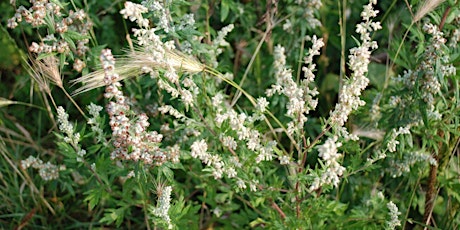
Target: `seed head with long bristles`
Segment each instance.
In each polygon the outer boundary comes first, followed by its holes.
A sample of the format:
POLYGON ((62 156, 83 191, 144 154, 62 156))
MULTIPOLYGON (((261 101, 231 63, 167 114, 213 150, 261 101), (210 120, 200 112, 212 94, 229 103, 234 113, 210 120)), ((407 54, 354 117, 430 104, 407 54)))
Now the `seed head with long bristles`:
MULTIPOLYGON (((186 55, 176 50, 165 49, 164 57, 160 59, 156 57, 147 49, 143 47, 140 47, 129 53, 124 57, 118 59, 117 65, 115 71, 119 76, 118 81, 137 76, 147 72, 147 70, 151 70, 155 71, 169 69, 167 68, 172 68, 177 72, 198 73, 204 71, 206 66, 193 58, 186 55)), ((80 83, 84 84, 83 86, 74 91, 74 95, 82 93, 100 87, 105 86, 104 79, 104 70, 98 70, 75 80, 73 83, 80 83)))
POLYGON ((414 17, 413 22, 416 22, 423 18, 425 15, 432 11, 442 3, 446 0, 426 0, 420 7, 414 17))

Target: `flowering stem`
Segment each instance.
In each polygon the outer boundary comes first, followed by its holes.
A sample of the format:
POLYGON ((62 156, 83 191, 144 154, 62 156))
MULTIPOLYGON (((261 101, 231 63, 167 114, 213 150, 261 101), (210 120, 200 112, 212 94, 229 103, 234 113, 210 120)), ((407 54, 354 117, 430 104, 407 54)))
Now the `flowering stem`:
MULTIPOLYGON (((412 203, 415 196, 415 194, 420 183, 421 177, 422 177, 419 173, 419 176, 416 183, 415 183, 413 188, 412 189, 412 194, 409 202, 407 206, 408 207, 412 207, 412 203)), ((406 214, 404 219, 407 220, 409 218, 409 214, 411 210, 412 209, 407 209, 406 214)), ((407 222, 408 221, 404 221, 403 225, 401 229, 406 229, 405 227, 407 222)))
MULTIPOLYGON (((204 71, 219 78, 237 89, 243 94, 245 95, 247 99, 251 102, 252 105, 256 106, 256 102, 254 98, 237 84, 234 82, 226 78, 220 73, 217 71, 207 67, 204 71)), ((280 127, 286 134, 291 141, 299 152, 301 151, 297 143, 294 139, 287 131, 283 124, 277 119, 275 115, 270 112, 270 111, 266 110, 265 112, 274 120, 276 124, 280 126, 280 127)), ((273 136, 277 141, 279 143, 275 130, 273 128, 267 118, 264 118, 265 121, 269 127, 273 135, 273 136)))
MULTIPOLYGON (((214 135, 212 136, 218 136, 216 132, 211 128, 207 122, 199 109, 199 107, 192 106, 192 109, 197 113, 200 118, 200 119, 208 130, 214 135)), ((234 150, 229 147, 226 148, 231 152, 231 153, 233 156, 238 157, 234 150)), ((223 143, 222 141, 219 142, 223 143)))

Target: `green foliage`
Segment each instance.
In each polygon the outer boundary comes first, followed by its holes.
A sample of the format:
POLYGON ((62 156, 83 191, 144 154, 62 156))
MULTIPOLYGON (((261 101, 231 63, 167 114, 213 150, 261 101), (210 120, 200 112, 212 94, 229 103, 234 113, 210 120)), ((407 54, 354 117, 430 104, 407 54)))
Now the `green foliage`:
POLYGON ((458 0, 445 1, 415 23, 412 15, 420 11, 425 1, 382 1, 373 7, 380 11, 373 22, 380 21, 383 28, 369 35, 370 41, 376 41, 379 48, 372 53, 364 74, 369 83, 364 91, 358 90, 358 97, 366 103, 353 109, 342 128, 330 118, 339 105, 346 106, 352 99, 345 99, 359 75, 353 71, 353 48, 359 47, 358 57, 370 49, 355 26, 362 22, 364 1, 296 1, 292 0, 142 1, 147 8, 142 14, 148 25, 141 25, 138 16, 124 17, 125 1, 49 0, 41 24, 31 25, 24 10, 15 16, 21 5, 38 13, 41 8, 28 1, 1 2, 0 57, 0 195, 0 229, 79 229, 83 228, 160 229, 410 229, 457 229, 460 225, 460 159, 458 148, 460 142, 459 77, 460 49, 458 45, 460 20, 458 0), (299 113, 291 112, 296 105, 293 99, 301 100, 306 109, 299 113), (116 76, 126 78, 118 84, 102 79, 116 76), (313 55, 316 37, 325 43, 313 55), (38 46, 50 45, 49 51, 34 51, 34 43, 38 46), (91 80, 97 81, 107 89, 91 88, 91 80), (65 42, 67 49, 62 52, 57 49, 59 42, 65 42), (70 95, 82 86, 89 90, 76 95, 70 95), (142 52, 149 55, 133 61, 133 56, 142 52), (115 63, 110 62, 107 48, 115 55, 115 63), (288 88, 267 96, 275 87, 288 88), (59 32, 61 23, 69 24, 64 32, 59 32), (266 99, 268 106, 261 109, 261 98, 266 99), (50 8, 52 4, 60 7, 58 14, 50 8), (56 66, 47 65, 49 60, 56 60, 56 66), (58 112, 61 105, 68 118, 58 112), (11 29, 13 16, 18 26, 11 29), (308 70, 315 76, 308 81, 308 70), (355 139, 343 130, 360 138, 355 139))

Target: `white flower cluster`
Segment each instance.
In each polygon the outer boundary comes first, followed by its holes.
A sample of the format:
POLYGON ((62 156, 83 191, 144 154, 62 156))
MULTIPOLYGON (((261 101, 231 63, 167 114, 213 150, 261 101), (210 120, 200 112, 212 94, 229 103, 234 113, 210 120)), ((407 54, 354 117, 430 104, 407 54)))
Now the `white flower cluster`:
POLYGON ((21 167, 24 169, 31 167, 39 170, 39 175, 42 179, 47 181, 52 180, 59 178, 59 171, 62 171, 66 169, 65 165, 57 166, 48 162, 44 163, 41 159, 33 157, 34 156, 29 156, 26 160, 22 160, 21 163, 21 167))
POLYGON ((71 50, 68 41, 61 36, 68 31, 78 32, 83 37, 75 40, 76 46, 74 50, 76 55, 80 57, 75 59, 73 68, 79 72, 86 66, 85 62, 81 60, 89 49, 87 46, 90 40, 84 37, 88 35, 92 27, 92 23, 88 19, 87 14, 82 10, 69 10, 68 16, 64 16, 61 12, 63 10, 59 4, 57 4, 53 1, 44 0, 34 1, 31 0, 32 6, 28 9, 21 5, 18 7, 14 16, 8 20, 8 27, 11 28, 18 26, 18 22, 22 22, 23 20, 27 23, 35 27, 39 27, 51 22, 54 27, 55 31, 59 38, 54 37, 54 34, 49 34, 43 38, 40 42, 32 42, 29 48, 30 52, 39 54, 56 52, 61 53, 67 53, 71 50))
POLYGON ((454 28, 451 32, 450 36, 450 40, 448 46, 451 48, 455 48, 457 47, 460 40, 460 15, 458 15, 452 20, 451 24, 455 27, 454 28))
POLYGON ((225 42, 225 37, 234 29, 234 25, 233 24, 229 24, 221 29, 222 30, 218 31, 217 36, 212 42, 212 46, 216 49, 217 49, 217 55, 218 55, 223 51, 218 47, 225 47, 230 45, 226 40, 225 42))
POLYGON ((399 130, 393 129, 392 130, 391 136, 389 141, 387 143, 387 148, 389 152, 394 152, 396 151, 396 147, 399 143, 399 141, 395 139, 400 135, 402 134, 406 134, 410 135, 410 126, 405 126, 407 127, 400 127, 399 130))
POLYGON ((226 40, 225 42, 225 37, 233 30, 234 26, 233 24, 229 24, 221 29, 221 30, 217 32, 217 36, 212 42, 212 49, 209 49, 211 61, 210 59, 211 65, 212 67, 216 68, 218 65, 217 59, 216 59, 223 51, 222 47, 227 47, 230 45, 226 40))
POLYGON ((432 24, 428 23, 423 26, 423 30, 432 36, 430 39, 430 45, 427 46, 424 55, 425 57, 415 74, 420 74, 418 73, 423 72, 423 78, 421 82, 421 90, 423 99, 430 105, 433 105, 434 101, 434 95, 438 94, 440 93, 441 85, 440 80, 444 81, 443 79, 448 76, 454 76, 456 73, 456 68, 451 64, 446 64, 449 62, 449 58, 446 53, 446 49, 445 44, 447 40, 443 37, 444 33, 440 31, 438 27, 432 24), (435 69, 438 68, 439 70, 435 69))
POLYGON ((160 107, 157 110, 163 114, 169 114, 178 120, 183 121, 184 121, 188 118, 183 114, 181 113, 172 106, 170 105, 164 105, 160 107))
POLYGON ((28 10, 22 5, 18 7, 14 16, 8 20, 8 28, 14 28, 18 26, 18 22, 20 22, 24 19, 28 23, 35 27, 45 24, 45 18, 47 15, 47 13, 52 13, 57 16, 61 16, 61 9, 59 5, 54 3, 47 0, 41 0, 37 1, 29 1, 33 4, 28 10))
POLYGON ((292 28, 292 24, 290 20, 288 18, 283 25, 283 30, 289 33, 292 33, 293 32, 292 28))
POLYGON ((360 38, 361 42, 360 46, 350 49, 349 62, 350 69, 353 71, 351 78, 344 84, 340 91, 339 97, 339 101, 331 115, 330 120, 333 126, 338 127, 343 126, 348 119, 349 114, 360 106, 365 105, 364 101, 360 99, 361 92, 367 87, 369 80, 365 75, 368 71, 368 66, 370 62, 371 50, 377 48, 377 42, 371 40, 370 33, 382 28, 379 22, 373 22, 372 19, 377 16, 378 10, 374 10, 372 6, 376 4, 376 0, 371 0, 369 4, 365 6, 361 14, 364 22, 361 23, 356 26, 356 32, 360 34, 360 38))
POLYGON ((152 13, 153 11, 154 16, 158 18, 158 27, 162 29, 167 33, 172 32, 174 32, 174 28, 170 26, 166 9, 161 5, 160 1, 154 0, 149 0, 145 1, 141 1, 143 2, 141 4, 148 8, 152 13))
MULTIPOLYGON (((424 52, 422 61, 415 70, 406 70, 402 76, 398 76, 397 80, 403 82, 407 88, 412 89, 419 85, 422 99, 428 104, 427 108, 429 113, 437 114, 434 107, 435 99, 435 95, 441 93, 441 82, 445 82, 445 77, 450 76, 454 76, 456 73, 456 68, 451 64, 447 64, 449 61, 449 55, 445 52, 449 49, 444 45, 447 41, 443 36, 445 35, 440 31, 438 27, 429 23, 423 25, 423 30, 428 34, 432 35, 424 52)), ((403 98, 402 105, 412 103, 413 97, 403 98)), ((433 118, 437 119, 435 115, 433 118)))
POLYGON ((100 116, 100 112, 102 111, 103 107, 92 103, 89 104, 87 108, 91 117, 88 119, 87 124, 91 125, 91 129, 96 135, 96 139, 98 143, 102 143, 106 144, 106 139, 105 141, 103 129, 99 120, 101 119, 100 116))
POLYGON ((171 151, 167 152, 159 148, 162 140, 163 136, 155 131, 150 132, 146 131, 149 126, 148 117, 143 113, 138 115, 133 112, 130 108, 123 93, 120 89, 121 85, 118 81, 119 76, 115 72, 115 60, 110 50, 104 49, 101 53, 100 60, 106 75, 104 81, 107 85, 104 97, 115 100, 109 102, 106 108, 110 119, 109 123, 112 129, 113 143, 115 149, 112 153, 111 158, 113 159, 118 158, 127 160, 140 161, 146 164, 151 164, 160 165, 168 160, 177 159, 177 156, 173 156, 179 151, 171 151), (129 119, 131 114, 134 119, 129 119))
POLYGON ((226 172, 227 177, 230 178, 236 177, 237 174, 235 169, 232 167, 226 167, 222 159, 219 155, 214 155, 207 152, 208 148, 207 143, 203 140, 195 141, 191 146, 191 157, 199 159, 210 168, 215 179, 221 179, 226 172))
POLYGON ((221 133, 221 138, 220 138, 222 143, 224 146, 230 148, 228 149, 236 150, 237 146, 238 146, 237 143, 234 138, 230 136, 226 136, 222 134, 221 133))
MULTIPOLYGON (((246 141, 246 146, 248 149, 257 153, 256 163, 260 163, 262 161, 271 161, 273 158, 273 148, 276 144, 276 142, 272 141, 266 143, 265 145, 261 143, 262 136, 260 132, 254 129, 249 128, 245 123, 249 125, 253 123, 256 120, 260 118, 260 116, 253 117, 249 116, 244 113, 237 114, 232 108, 227 108, 230 109, 226 112, 223 111, 222 107, 218 107, 218 112, 217 110, 215 121, 218 126, 221 126, 224 121, 228 120, 231 129, 236 132, 239 140, 246 141)), ((218 102, 218 96, 213 98, 213 102, 218 102)), ((267 104, 261 100, 261 108, 267 104)))
POLYGON ((318 189, 323 186, 331 184, 337 187, 340 181, 339 177, 342 176, 345 171, 345 168, 339 164, 338 160, 342 155, 338 153, 338 148, 342 146, 343 143, 337 142, 339 137, 335 136, 327 139, 323 145, 318 146, 319 157, 321 157, 324 162, 325 171, 320 177, 316 177, 313 182, 309 189, 309 190, 313 191, 318 189))
POLYGON ((181 17, 180 21, 175 30, 181 31, 186 29, 189 28, 195 28, 195 22, 194 15, 192 14, 185 14, 181 17))
POLYGON ((300 5, 304 11, 303 13, 303 17, 302 17, 305 21, 304 23, 310 26, 309 27, 313 29, 321 26, 321 21, 318 20, 315 16, 315 11, 320 9, 322 5, 322 4, 321 0, 307 0, 309 1, 303 0, 296 0, 296 3, 300 5))
POLYGON ((161 189, 161 193, 159 196, 157 203, 157 207, 154 207, 151 211, 153 215, 158 217, 164 220, 168 225, 168 229, 172 229, 173 227, 170 217, 168 213, 170 208, 171 197, 172 187, 170 186, 166 186, 162 191, 161 189))
MULTIPOLYGON (((161 25, 156 24, 158 27, 151 28, 149 24, 143 22, 142 13, 157 6, 162 7, 158 1, 145 1, 144 6, 134 3, 126 2, 125 9, 120 11, 124 16, 132 19, 140 23, 140 28, 133 30, 133 34, 136 38, 138 47, 127 54, 127 57, 118 62, 118 66, 115 72, 121 75, 116 79, 118 81, 132 77, 138 76, 143 73, 150 73, 152 78, 157 78, 159 88, 165 90, 174 97, 181 97, 181 99, 187 106, 191 105, 194 98, 194 94, 199 90, 193 85, 181 85, 180 78, 178 73, 189 73, 193 74, 202 72, 206 67, 191 57, 185 55, 175 48, 175 42, 171 40, 163 42, 162 37, 155 32, 160 30, 161 25)), ((76 90, 75 93, 81 93, 99 87, 107 85, 103 81, 105 74, 103 71, 96 71, 73 81, 76 83, 86 83, 82 87, 76 90)))
POLYGON ((129 19, 130 21, 135 22, 141 27, 145 27, 145 28, 149 27, 149 20, 144 18, 143 18, 142 14, 148 12, 148 10, 145 6, 127 1, 126 1, 124 5, 125 8, 120 11, 120 15, 121 13, 125 19, 129 19))
POLYGON ((68 121, 69 116, 65 111, 63 107, 59 106, 57 109, 57 117, 59 125, 59 129, 64 135, 65 133, 64 142, 68 143, 75 149, 77 156, 76 160, 81 163, 83 160, 84 155, 86 155, 86 150, 82 149, 79 144, 80 138, 80 134, 78 133, 74 133, 74 128, 72 124, 68 121))
MULTIPOLYGON (((69 45, 67 41, 55 39, 53 35, 53 38, 48 40, 52 40, 50 44, 49 45, 45 39, 41 42, 40 43, 32 42, 30 48, 29 46, 29 51, 33 53, 39 53, 37 54, 44 53, 50 53, 54 52, 61 53, 66 53, 70 50, 69 45)), ((51 36, 47 36, 48 39, 51 36)))
POLYGON ((398 216, 401 214, 399 211, 397 206, 391 201, 387 203, 387 207, 389 210, 389 214, 390 218, 386 223, 386 228, 384 229, 389 229, 393 230, 394 229, 398 226, 401 226, 401 223, 398 216))
POLYGON ((394 160, 390 161, 391 169, 385 170, 394 178, 399 177, 406 173, 409 173, 413 165, 420 162, 427 162, 431 165, 437 166, 437 160, 429 153, 422 151, 416 151, 414 152, 404 153, 404 159, 400 160, 392 159, 394 160))
POLYGON ((286 57, 284 53, 285 51, 284 47, 279 45, 275 47, 274 54, 274 67, 276 80, 276 84, 266 91, 267 96, 271 96, 276 93, 285 95, 288 97, 289 101, 287 105, 287 116, 292 117, 294 120, 288 123, 288 133, 291 134, 295 131, 303 130, 304 124, 307 120, 306 114, 315 109, 318 102, 314 97, 318 94, 316 87, 310 88, 309 85, 314 82, 314 76, 313 72, 316 66, 313 62, 313 57, 320 54, 319 51, 324 44, 322 39, 318 39, 314 36, 310 38, 313 44, 304 60, 306 65, 302 69, 305 78, 301 81, 300 86, 293 80, 292 71, 286 67, 286 57))

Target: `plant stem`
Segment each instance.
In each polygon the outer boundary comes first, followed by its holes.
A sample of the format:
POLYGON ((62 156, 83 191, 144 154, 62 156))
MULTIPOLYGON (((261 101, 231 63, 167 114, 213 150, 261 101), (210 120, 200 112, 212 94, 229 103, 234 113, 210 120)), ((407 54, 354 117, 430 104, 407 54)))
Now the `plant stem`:
MULTIPOLYGON (((252 56, 250 61, 247 67, 246 68, 242 78, 239 84, 239 87, 242 88, 244 82, 247 77, 248 74, 259 52, 262 45, 265 41, 268 34, 269 33, 270 33, 272 28, 271 27, 267 27, 265 32, 262 37, 252 56)), ((235 96, 232 101, 231 106, 233 107, 241 96, 242 92, 240 89, 235 95, 235 96)))
MULTIPOLYGON (((430 165, 430 170, 428 180, 428 188, 426 192, 425 201, 425 209, 424 213, 423 222, 427 226, 429 226, 431 222, 431 217, 434 206, 435 191, 436 189, 437 172, 438 166, 436 165, 430 165)), ((436 160, 437 161, 438 161, 437 156, 434 156, 436 160)), ((427 229, 427 227, 424 228, 427 229)))
POLYGON ((450 13, 451 7, 452 6, 448 6, 444 12, 443 16, 442 17, 441 21, 439 25, 439 30, 442 31, 444 25, 448 15, 450 13))
MULTIPOLYGON (((340 1, 338 1, 338 6, 340 14, 339 21, 340 28, 341 46, 340 70, 339 81, 339 89, 343 88, 342 87, 344 75, 346 74, 346 69, 345 67, 346 63, 345 59, 346 39, 346 17, 345 13, 346 9, 346 5, 347 1, 343 0, 342 2, 343 2, 342 10, 340 10, 340 1)), ((338 93, 338 98, 340 98, 341 89, 338 93)))

